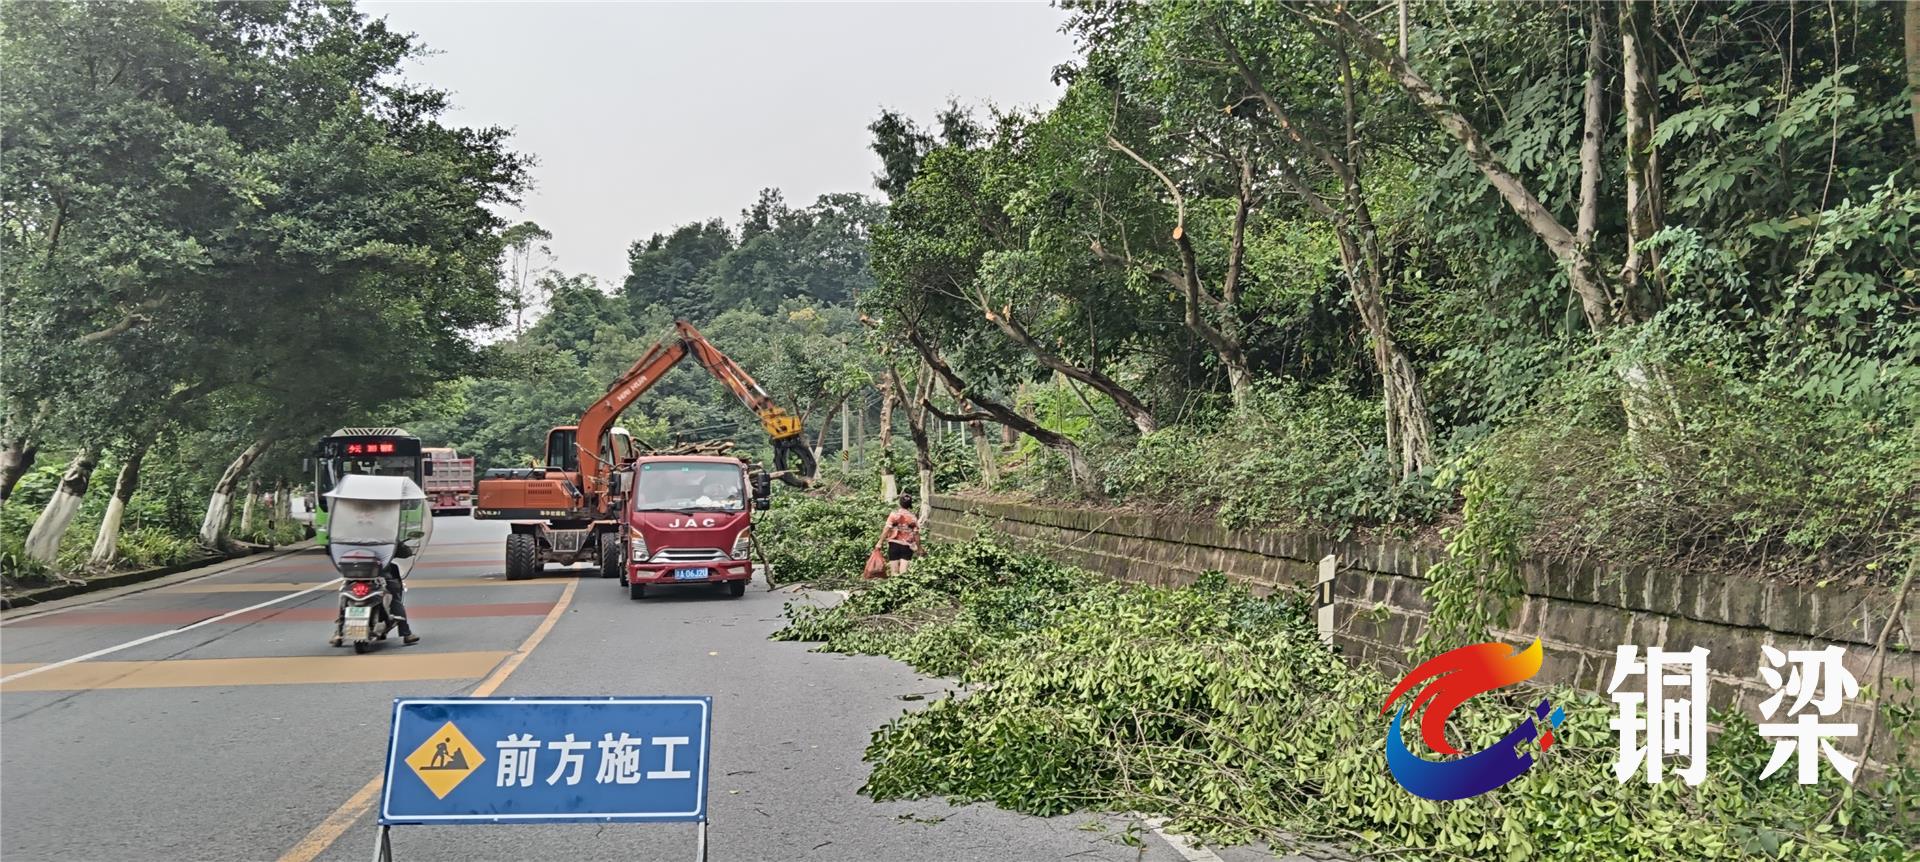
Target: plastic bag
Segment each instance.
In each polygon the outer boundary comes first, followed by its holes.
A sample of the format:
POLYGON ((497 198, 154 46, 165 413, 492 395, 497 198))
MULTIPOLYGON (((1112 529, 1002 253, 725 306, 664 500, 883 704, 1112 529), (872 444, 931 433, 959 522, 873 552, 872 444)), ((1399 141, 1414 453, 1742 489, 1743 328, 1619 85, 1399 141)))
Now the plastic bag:
POLYGON ((887 577, 886 567, 887 561, 881 546, 876 545, 868 557, 863 570, 863 579, 877 579, 887 577))

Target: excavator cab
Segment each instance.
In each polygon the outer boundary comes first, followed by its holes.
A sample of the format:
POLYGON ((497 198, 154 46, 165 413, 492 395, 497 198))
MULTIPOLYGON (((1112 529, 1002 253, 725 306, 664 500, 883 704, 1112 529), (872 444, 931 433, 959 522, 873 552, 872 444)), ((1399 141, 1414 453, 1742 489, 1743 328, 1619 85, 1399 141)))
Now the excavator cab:
POLYGON ((574 473, 580 469, 576 443, 578 430, 576 426, 560 426, 552 429, 549 433, 546 446, 545 465, 547 469, 574 473))

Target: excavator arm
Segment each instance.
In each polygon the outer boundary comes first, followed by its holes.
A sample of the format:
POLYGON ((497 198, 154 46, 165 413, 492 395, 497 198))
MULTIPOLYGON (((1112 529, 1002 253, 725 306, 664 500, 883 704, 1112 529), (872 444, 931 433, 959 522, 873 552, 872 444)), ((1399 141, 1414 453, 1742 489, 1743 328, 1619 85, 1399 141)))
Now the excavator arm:
POLYGON ((677 338, 657 343, 614 382, 605 394, 582 414, 575 443, 579 452, 580 467, 587 493, 596 496, 606 494, 615 465, 609 435, 620 414, 690 353, 757 416, 774 444, 776 474, 789 484, 806 488, 816 466, 812 452, 803 444, 801 420, 779 407, 747 372, 699 333, 688 321, 676 321, 677 338), (797 459, 797 475, 787 467, 790 458, 797 459))
POLYGON ((675 322, 683 343, 700 364, 719 380, 759 418, 775 449, 775 470, 781 479, 798 487, 807 487, 806 479, 813 475, 817 466, 812 451, 805 446, 801 419, 783 410, 745 370, 706 339, 686 320, 675 322), (798 478, 788 468, 788 458, 797 458, 798 478))

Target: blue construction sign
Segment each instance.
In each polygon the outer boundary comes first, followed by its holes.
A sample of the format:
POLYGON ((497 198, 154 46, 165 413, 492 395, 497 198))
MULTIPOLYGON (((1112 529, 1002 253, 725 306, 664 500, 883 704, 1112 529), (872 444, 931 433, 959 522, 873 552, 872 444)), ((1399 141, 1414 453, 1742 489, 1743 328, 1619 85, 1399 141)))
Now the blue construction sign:
POLYGON ((664 697, 396 698, 379 820, 384 826, 468 823, 633 822, 705 822, 712 699, 702 696, 664 697))

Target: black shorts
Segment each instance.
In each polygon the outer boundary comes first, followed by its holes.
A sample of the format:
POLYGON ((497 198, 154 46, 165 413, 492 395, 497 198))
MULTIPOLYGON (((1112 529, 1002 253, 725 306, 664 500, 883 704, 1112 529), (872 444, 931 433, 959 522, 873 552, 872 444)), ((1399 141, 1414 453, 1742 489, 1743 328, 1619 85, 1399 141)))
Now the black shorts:
POLYGON ((899 543, 889 542, 887 548, 887 560, 892 561, 912 560, 914 552, 911 546, 899 543))

